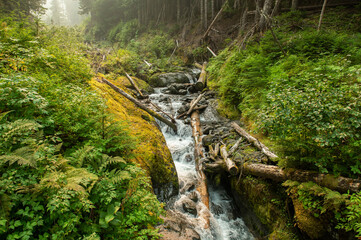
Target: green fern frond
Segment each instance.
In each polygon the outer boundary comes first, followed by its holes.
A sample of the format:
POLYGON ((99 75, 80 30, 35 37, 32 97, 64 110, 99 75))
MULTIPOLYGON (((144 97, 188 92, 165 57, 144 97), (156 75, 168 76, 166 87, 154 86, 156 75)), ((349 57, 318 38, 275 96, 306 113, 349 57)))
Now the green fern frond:
POLYGON ((128 171, 117 170, 115 169, 110 172, 108 177, 109 181, 113 184, 118 184, 124 182, 122 181, 127 181, 132 179, 132 177, 128 171))
POLYGON ((105 154, 102 155, 101 164, 99 168, 99 172, 103 172, 108 166, 111 166, 117 164, 126 164, 126 161, 122 158, 117 156, 115 157, 111 157, 105 154))
POLYGON ((83 167, 83 165, 86 159, 88 158, 92 159, 92 156, 89 156, 92 151, 93 151, 95 147, 91 146, 85 146, 75 151, 72 155, 72 159, 76 166, 83 167))
POLYGON ((14 111, 12 109, 11 111, 7 111, 7 112, 0 113, 0 121, 1 123, 2 119, 9 113, 14 111))
POLYGON ((41 125, 35 122, 35 121, 24 119, 21 119, 5 124, 2 126, 4 130, 0 140, 7 142, 11 141, 12 142, 16 142, 18 139, 20 137, 31 134, 38 131, 41 126, 41 125))
POLYGON ((0 156, 0 164, 4 164, 9 163, 9 165, 16 163, 19 165, 23 165, 32 167, 36 167, 36 159, 34 156, 34 150, 32 147, 26 146, 27 147, 23 147, 16 150, 12 153, 7 155, 0 156))

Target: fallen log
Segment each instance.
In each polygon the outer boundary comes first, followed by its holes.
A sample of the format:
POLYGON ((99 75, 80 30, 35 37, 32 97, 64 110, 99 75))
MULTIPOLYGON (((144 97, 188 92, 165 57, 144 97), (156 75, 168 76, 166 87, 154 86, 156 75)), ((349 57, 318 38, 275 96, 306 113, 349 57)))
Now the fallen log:
POLYGON ((226 165, 227 169, 230 174, 234 176, 237 175, 238 171, 238 168, 234 162, 229 158, 228 159, 228 155, 225 144, 220 148, 221 154, 221 155, 226 165))
POLYGON ((231 125, 236 131, 239 134, 243 137, 250 143, 251 143, 257 148, 263 152, 268 158, 272 160, 273 159, 278 158, 278 156, 270 151, 268 148, 257 139, 249 134, 242 128, 237 124, 234 122, 232 122, 231 125))
POLYGON ((188 115, 192 113, 193 110, 197 104, 202 98, 204 95, 205 94, 200 94, 197 98, 192 100, 190 107, 186 114, 188 115))
POLYGON ((150 101, 148 102, 159 111, 171 119, 172 123, 176 123, 176 120, 170 115, 162 110, 159 106, 155 104, 150 101))
POLYGON ((291 180, 301 182, 307 182, 311 181, 321 186, 329 188, 329 189, 338 191, 343 193, 348 191, 353 192, 359 192, 361 189, 361 180, 357 179, 347 178, 341 176, 337 177, 333 175, 329 174, 322 174, 315 172, 302 170, 290 169, 283 170, 277 166, 268 165, 264 164, 250 163, 243 164, 243 169, 244 173, 273 180, 277 182, 282 182, 287 180, 291 180))
MULTIPOLYGON (((194 111, 191 116, 192 135, 193 135, 195 143, 195 152, 194 150, 196 169, 198 176, 199 179, 197 188, 196 188, 199 193, 200 194, 202 203, 209 209, 209 196, 207 186, 207 181, 205 173, 204 175, 203 166, 201 160, 204 156, 203 148, 201 138, 202 134, 200 126, 200 118, 199 113, 198 111, 194 111)), ((203 211, 199 213, 201 218, 202 217, 205 221, 206 223, 204 227, 206 229, 210 227, 210 216, 209 211, 203 211)))
POLYGON ((173 123, 167 119, 155 112, 148 108, 131 96, 124 91, 113 84, 104 78, 102 78, 102 82, 103 82, 107 84, 116 91, 139 107, 141 109, 145 111, 154 117, 166 124, 170 127, 176 132, 177 132, 177 126, 173 123))
POLYGON ((127 78, 131 84, 136 90, 141 97, 144 98, 144 96, 134 81, 126 71, 125 73, 127 78))
POLYGON ((145 60, 142 61, 149 67, 153 66, 151 65, 153 64, 151 64, 145 60))
POLYGON ((243 139, 241 136, 238 141, 237 139, 237 141, 232 147, 228 153, 230 154, 228 155, 231 155, 236 151, 239 146, 239 145, 243 140, 243 139))
POLYGON ((198 80, 195 84, 194 86, 197 91, 199 91, 203 90, 206 84, 206 77, 207 79, 206 73, 206 69, 205 71, 207 63, 205 61, 202 66, 202 68, 200 76, 198 80))
MULTIPOLYGON (((203 105, 195 107, 194 106, 193 111, 199 110, 202 110, 208 107, 207 105, 203 105)), ((187 115, 187 112, 185 112, 183 113, 178 116, 177 115, 177 119, 180 119, 187 115)))
POLYGON ((202 69, 202 65, 197 62, 194 63, 194 64, 197 68, 202 69))

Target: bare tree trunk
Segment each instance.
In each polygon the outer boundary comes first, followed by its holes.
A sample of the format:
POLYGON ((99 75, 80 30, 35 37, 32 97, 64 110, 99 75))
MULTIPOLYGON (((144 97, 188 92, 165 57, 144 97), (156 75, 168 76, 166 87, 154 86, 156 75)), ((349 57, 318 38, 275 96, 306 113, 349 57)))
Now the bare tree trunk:
POLYGON ((324 0, 323 6, 321 12, 319 20, 319 22, 317 30, 319 32, 320 30, 323 17, 326 5, 327 5, 327 0, 324 0))
POLYGON ((180 10, 181 7, 180 0, 177 0, 177 23, 180 23, 180 16, 181 8, 180 10))
POLYGON ((207 25, 208 19, 208 1, 206 0, 204 0, 204 29, 206 29, 208 24, 207 25))
POLYGON ((292 10, 297 10, 298 8, 299 2, 298 1, 300 0, 292 0, 291 9, 292 10))
POLYGON ((211 15, 213 20, 215 13, 215 6, 214 3, 215 5, 214 1, 216 0, 211 0, 211 15))
POLYGON ((142 98, 144 98, 144 96, 134 81, 127 72, 125 72, 126 76, 131 84, 135 89, 141 97, 142 98))
POLYGON ((243 32, 245 31, 247 18, 248 6, 247 0, 246 3, 241 19, 241 24, 240 31, 243 32))
POLYGON ((275 17, 274 16, 279 14, 281 0, 276 0, 275 3, 275 5, 272 11, 271 16, 271 17, 275 17))
POLYGON ((201 22, 201 28, 204 28, 204 0, 200 0, 200 8, 201 22))
POLYGON ((222 7, 214 18, 210 25, 209 26, 207 30, 203 36, 202 39, 206 38, 214 24, 218 18, 221 14, 225 6, 224 4, 222 7))
POLYGON ((272 0, 265 0, 263 7, 263 8, 260 18, 259 26, 261 31, 263 31, 265 29, 266 25, 266 20, 267 22, 266 17, 268 17, 270 15, 272 8, 272 0))

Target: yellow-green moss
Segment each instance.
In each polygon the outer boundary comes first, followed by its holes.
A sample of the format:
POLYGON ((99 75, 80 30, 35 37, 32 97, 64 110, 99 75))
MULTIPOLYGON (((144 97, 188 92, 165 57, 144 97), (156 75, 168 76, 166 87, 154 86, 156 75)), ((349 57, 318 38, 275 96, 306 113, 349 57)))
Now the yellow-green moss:
MULTIPOLYGON (((134 151, 135 158, 132 160, 147 171, 152 180, 153 185, 160 186, 172 184, 174 188, 178 188, 178 180, 173 160, 164 138, 162 134, 158 128, 154 118, 144 111, 140 109, 131 102, 105 84, 99 82, 92 78, 90 85, 101 94, 106 101, 110 112, 114 114, 116 120, 127 121, 129 124, 129 128, 130 132, 138 141, 137 147, 134 151)), ((121 77, 116 80, 110 81, 123 90, 131 94, 124 86, 129 82, 125 77, 121 77)), ((137 79, 138 84, 142 82, 137 79)))
POLYGON ((278 240, 295 239, 299 238, 294 234, 294 230, 291 222, 288 218, 286 211, 286 207, 283 200, 276 192, 272 191, 272 188, 269 183, 264 182, 258 179, 251 177, 245 177, 240 180, 239 184, 237 184, 238 178, 234 177, 231 181, 231 185, 232 189, 236 191, 237 194, 248 200, 251 206, 253 211, 263 224, 267 226, 270 229, 271 233, 268 237, 268 239, 278 240))

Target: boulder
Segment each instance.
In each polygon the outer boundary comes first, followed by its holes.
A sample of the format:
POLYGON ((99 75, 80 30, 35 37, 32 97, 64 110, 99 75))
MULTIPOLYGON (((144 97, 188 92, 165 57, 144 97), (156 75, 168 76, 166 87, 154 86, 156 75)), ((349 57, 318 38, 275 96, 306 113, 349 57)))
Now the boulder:
POLYGON ((167 73, 155 75, 150 78, 149 83, 151 86, 156 87, 166 87, 173 83, 190 83, 190 76, 188 73, 184 72, 178 72, 176 73, 167 73))

